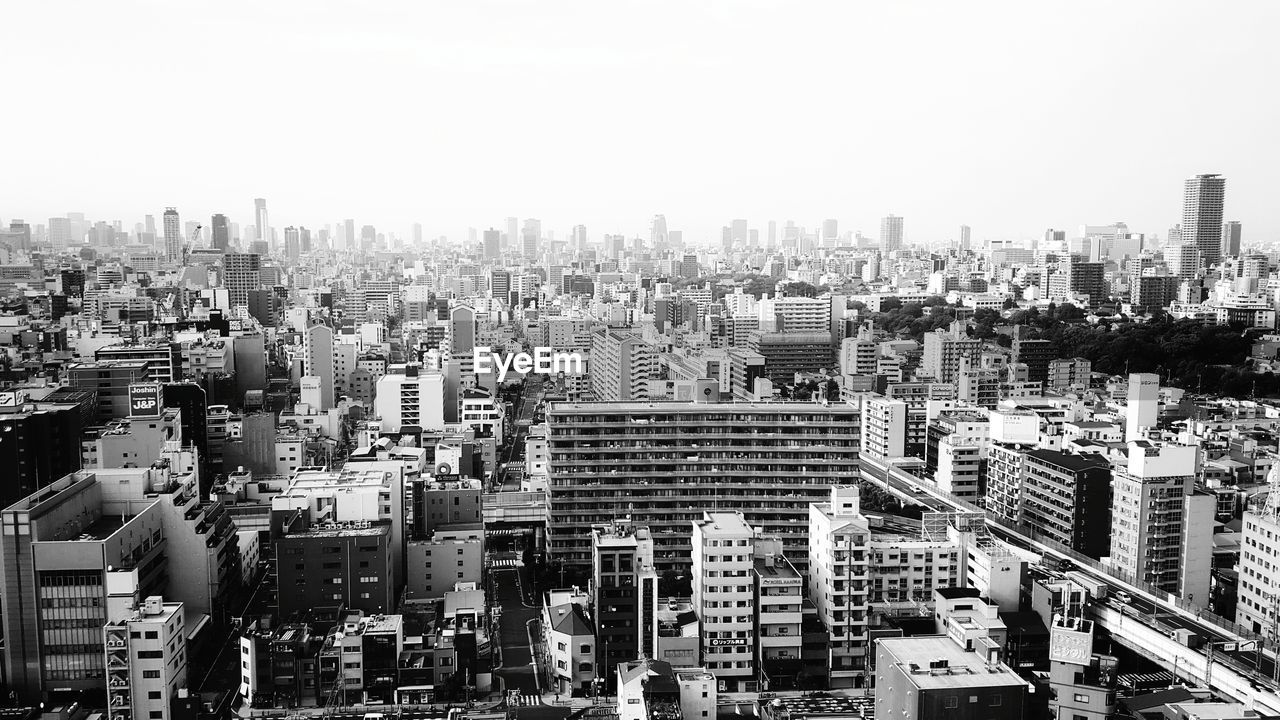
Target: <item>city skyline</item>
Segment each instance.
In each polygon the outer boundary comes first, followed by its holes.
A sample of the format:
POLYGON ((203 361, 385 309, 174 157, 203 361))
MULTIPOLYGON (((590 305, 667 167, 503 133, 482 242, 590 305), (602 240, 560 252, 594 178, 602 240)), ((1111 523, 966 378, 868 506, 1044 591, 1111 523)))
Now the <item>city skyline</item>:
MULTIPOLYGON (((1032 238, 1049 228, 1122 220, 1139 231, 1162 234, 1181 219, 1180 182, 1198 173, 1219 173, 1233 180, 1226 217, 1243 222, 1245 242, 1280 239, 1280 221, 1267 212, 1280 165, 1271 145, 1256 142, 1278 118, 1278 100, 1256 90, 1280 61, 1262 34, 1278 10, 1264 3, 1234 4, 1205 17, 1189 6, 1137 3, 1052 13, 1006 4, 962 9, 930 3, 889 8, 815 4, 778 13, 775 3, 619 12, 568 6, 422 8, 394 4, 355 13, 280 4, 250 17, 234 4, 194 18, 128 2, 107 8, 85 5, 48 40, 16 39, 13 52, 41 70, 12 78, 11 93, 33 108, 55 106, 65 87, 79 88, 82 103, 107 107, 172 88, 229 91, 215 107, 198 98, 170 116, 107 112, 81 123, 74 113, 14 113, 13 134, 26 140, 11 149, 0 215, 39 222, 72 209, 100 218, 140 217, 174 205, 188 218, 224 213, 243 226, 251 222, 252 197, 266 197, 279 227, 352 217, 408 236, 413 222, 423 222, 425 237, 465 238, 467 227, 497 226, 505 216, 537 217, 558 234, 582 223, 594 233, 645 234, 650 216, 662 212, 690 243, 714 243, 729 218, 793 220, 814 230, 827 217, 870 236, 888 213, 905 217, 907 243, 953 240, 960 223, 972 227, 974 240, 1032 238), (1174 106, 1189 87, 1232 99, 1230 114, 1217 102, 1174 106), (258 49, 248 56, 210 51, 230 36, 258 49), (162 154, 174 156, 179 172, 142 171, 162 154), (109 17, 113 52, 91 54, 109 17)), ((38 26, 50 11, 37 6, 17 9, 15 22, 38 26)))

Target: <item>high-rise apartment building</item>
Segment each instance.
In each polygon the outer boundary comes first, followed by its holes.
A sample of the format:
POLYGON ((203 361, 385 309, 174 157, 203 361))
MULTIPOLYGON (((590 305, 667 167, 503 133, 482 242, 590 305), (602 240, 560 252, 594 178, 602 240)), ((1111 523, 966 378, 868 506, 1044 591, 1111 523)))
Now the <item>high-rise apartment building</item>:
POLYGON ((1222 254, 1224 201, 1225 197, 1225 179, 1217 174, 1201 174, 1185 180, 1183 204, 1181 244, 1199 249, 1204 264, 1211 265, 1220 261, 1222 254))
POLYGON ((980 339, 968 337, 964 321, 956 320, 948 330, 939 329, 924 335, 922 370, 937 382, 952 383, 956 381, 962 358, 977 364, 983 343, 980 339))
POLYGON ((1234 257, 1239 255, 1241 251, 1241 230, 1242 226, 1240 221, 1229 221, 1223 224, 1222 235, 1222 243, 1221 252, 1223 257, 1234 257))
POLYGON ((630 515, 633 523, 649 527, 655 542, 655 564, 659 572, 670 569, 688 571, 691 522, 701 519, 703 510, 742 511, 751 526, 782 537, 787 558, 800 567, 806 562, 803 520, 807 515, 809 502, 823 500, 830 486, 857 473, 859 412, 854 406, 811 403, 555 403, 547 412, 549 435, 548 547, 551 555, 569 566, 590 567, 590 528, 630 515))
POLYGON ((151 596, 127 616, 106 625, 102 630, 107 672, 107 703, 112 716, 125 720, 167 720, 175 715, 174 702, 187 683, 187 630, 184 604, 180 602, 165 602, 162 596, 151 596))
POLYGON ((756 643, 754 620, 757 609, 753 604, 754 532, 742 513, 738 512, 705 512, 701 519, 692 523, 693 604, 702 625, 700 655, 705 666, 729 692, 746 690, 746 683, 756 677, 753 653, 756 643))
POLYGON ((249 292, 259 288, 261 284, 261 258, 258 254, 250 253, 226 253, 223 258, 223 274, 222 283, 228 292, 228 302, 232 308, 239 306, 247 306, 249 301, 249 292))
POLYGON ((640 333, 623 329, 606 328, 593 333, 589 370, 591 386, 596 400, 604 402, 618 402, 649 399, 648 381, 657 370, 657 356, 653 348, 641 337, 640 333))
POLYGON ((167 207, 163 215, 163 229, 166 260, 171 263, 180 262, 182 258, 183 239, 182 239, 179 215, 175 208, 167 207))
POLYGON ((536 260, 538 256, 542 232, 541 221, 536 219, 526 219, 524 222, 521 235, 521 249, 522 257, 527 261, 536 260))
POLYGON ((836 486, 831 488, 826 501, 812 502, 808 511, 808 595, 816 607, 818 616, 829 634, 829 680, 831 687, 851 687, 864 685, 868 665, 868 599, 870 591, 870 577, 868 547, 871 533, 868 521, 861 512, 857 486, 836 486))
POLYGON ((1111 528, 1111 511, 1108 499, 1111 480, 1111 464, 1099 454, 1073 455, 1046 449, 1034 449, 1025 454, 1021 503, 1021 522, 1035 528, 1046 538, 1096 559, 1108 554, 1111 528))
POLYGON ((1245 511, 1243 518, 1238 590, 1235 622, 1253 632, 1261 634, 1273 642, 1280 633, 1280 580, 1276 573, 1275 557, 1280 556, 1280 518, 1277 511, 1280 507, 1280 499, 1272 494, 1261 506, 1245 511))
POLYGON ((890 215, 882 218, 880 234, 880 248, 885 253, 896 252, 902 248, 903 240, 903 217, 890 215))
POLYGON ((971 249, 971 228, 967 225, 961 225, 959 233, 959 249, 963 250, 967 250, 971 249))
POLYGON ((1213 523, 1216 501, 1214 495, 1195 493, 1198 449, 1194 446, 1166 445, 1157 446, 1145 441, 1128 442, 1127 463, 1113 471, 1112 520, 1109 554, 1102 562, 1122 576, 1135 578, 1203 607, 1209 603, 1213 523))

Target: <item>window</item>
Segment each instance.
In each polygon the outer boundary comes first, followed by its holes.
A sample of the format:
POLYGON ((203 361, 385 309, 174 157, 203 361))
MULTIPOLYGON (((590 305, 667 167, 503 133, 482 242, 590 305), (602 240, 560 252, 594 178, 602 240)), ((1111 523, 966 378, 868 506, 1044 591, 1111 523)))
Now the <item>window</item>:
MULTIPOLYGON (((160 678, 161 674, 159 670, 145 670, 143 673, 143 677, 147 679, 156 679, 160 678)), ((245 665, 247 668, 247 661, 245 665)))
POLYGON ((1002 695, 995 695, 990 698, 990 706, 995 707, 1002 705, 1002 695))
POLYGON ((1089 700, 1089 696, 1084 694, 1074 694, 1074 701, 1078 703, 1084 704, 1088 704, 1089 700))
POLYGON ((148 699, 153 700, 159 700, 163 697, 161 691, 149 691, 148 694, 148 699))
POLYGON ((947 708, 958 708, 958 696, 949 696, 945 698, 944 707, 947 708))

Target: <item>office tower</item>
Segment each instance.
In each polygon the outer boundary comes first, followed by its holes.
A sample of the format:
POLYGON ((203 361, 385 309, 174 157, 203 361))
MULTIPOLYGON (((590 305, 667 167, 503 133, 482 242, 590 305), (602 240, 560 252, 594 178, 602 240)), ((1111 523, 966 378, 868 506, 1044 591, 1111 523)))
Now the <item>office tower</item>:
POLYGON ((223 274, 222 283, 228 292, 228 301, 231 307, 248 305, 249 291, 260 288, 261 257, 253 253, 226 253, 223 258, 223 274))
POLYGON ((413 244, 415 248, 420 247, 423 240, 423 227, 421 223, 414 223, 412 227, 412 234, 413 244))
POLYGON ((72 227, 70 219, 65 217, 49 218, 48 225, 49 243, 56 249, 63 249, 69 247, 72 243, 72 227))
POLYGON ((597 400, 607 402, 645 400, 649 398, 648 382, 657 370, 657 357, 653 347, 644 341, 640 333, 623 329, 605 328, 593 334, 589 376, 592 390, 597 400))
POLYGON ((1125 441, 1146 440, 1148 431, 1156 427, 1159 409, 1159 376, 1151 373, 1133 373, 1129 375, 1125 417, 1125 441))
POLYGON ((423 373, 418 365, 390 365, 387 374, 378 380, 375 398, 376 415, 381 419, 383 432, 398 433, 405 426, 414 426, 426 431, 439 431, 445 428, 445 376, 439 373, 423 373))
POLYGON ((301 255, 301 249, 300 234, 298 228, 289 225, 284 232, 284 244, 285 256, 290 263, 296 263, 301 255))
POLYGON ((476 309, 466 305, 458 305, 450 309, 449 339, 451 356, 455 358, 470 358, 473 354, 477 331, 476 309))
POLYGON ((690 523, 701 518, 703 510, 742 511, 750 525, 783 537, 788 558, 799 565, 805 563, 803 518, 807 516, 809 502, 823 498, 830 484, 857 473, 859 410, 851 405, 694 403, 554 403, 547 412, 549 439, 548 545, 552 556, 569 566, 585 569, 590 563, 590 528, 631 514, 632 522, 649 527, 655 541, 655 563, 660 573, 669 570, 688 571, 690 523), (729 473, 714 459, 732 453, 734 466, 746 469, 729 473), (667 437, 660 446, 651 440, 657 436, 667 437))
POLYGON ((868 548, 871 533, 868 520, 861 513, 857 486, 832 486, 826 497, 816 500, 808 506, 807 536, 808 597, 813 601, 820 621, 828 632, 829 682, 831 687, 853 687, 860 684, 867 667, 868 632, 869 560, 868 548))
POLYGON ((825 219, 822 224, 822 230, 821 243, 823 247, 833 247, 838 244, 838 219, 825 219))
POLYGON ((311 231, 304 227, 299 227, 300 252, 303 254, 309 254, 312 250, 312 244, 311 231))
POLYGON ((1199 249, 1203 264, 1210 266, 1220 261, 1222 256, 1223 216, 1225 193, 1225 179, 1217 174, 1200 174, 1185 181, 1181 230, 1181 244, 1199 249))
POLYGON ((771 332, 758 330, 747 332, 746 347, 764 358, 765 375, 775 384, 794 383, 795 373, 823 373, 835 367, 836 349, 830 332, 771 332))
POLYGON ((269 242, 271 241, 266 202, 264 198, 254 198, 255 236, 257 240, 269 242))
POLYGON ((496 300, 501 300, 505 302, 508 300, 511 288, 511 272, 504 270, 492 270, 490 276, 490 297, 496 300))
POLYGON ((526 219, 524 223, 521 236, 522 240, 521 249, 522 257, 527 261, 537 260, 542 231, 541 221, 536 219, 526 219))
POLYGON ((1028 683, 1000 659, 1002 647, 994 638, 985 635, 959 642, 953 638, 971 628, 960 621, 956 631, 948 627, 946 635, 879 638, 875 647, 875 697, 876 717, 900 720, 927 720, 950 717, 980 717, 992 720, 1020 720, 1028 716, 1028 683))
POLYGON ((228 224, 226 216, 222 214, 214 214, 211 219, 211 231, 210 240, 211 246, 215 249, 225 251, 229 248, 230 242, 230 238, 228 224))
POLYGON ((961 225, 959 235, 959 249, 963 250, 967 250, 971 249, 971 228, 967 225, 961 225))
POLYGON ((18 251, 29 251, 32 246, 32 236, 30 226, 21 219, 15 219, 10 222, 8 230, 0 230, 0 239, 11 248, 18 251))
POLYGON ((168 206, 163 214, 163 232, 164 236, 166 260, 171 263, 181 261, 183 241, 181 235, 179 215, 175 208, 168 206))
POLYGON ((1023 473, 1021 511, 1021 523, 1032 527, 1059 545, 1068 547, 1095 559, 1101 558, 1109 552, 1111 526, 1111 510, 1109 500, 1111 477, 1111 464, 1100 454, 1071 455, 1052 450, 1037 449, 1026 452, 1023 473))
POLYGON ((342 522, 310 520, 311 511, 302 511, 288 517, 275 544, 275 553, 280 617, 287 619, 297 617, 317 607, 334 606, 380 615, 395 610, 395 566, 391 522, 365 520, 342 522))
POLYGON ((702 626, 699 655, 707 668, 728 691, 745 691, 746 683, 755 677, 755 665, 752 653, 756 644, 754 620, 757 612, 753 602, 753 544, 756 534, 740 512, 705 512, 701 519, 692 523, 692 576, 693 604, 702 626))
POLYGON ((1223 224, 1221 252, 1223 257, 1234 257, 1240 255, 1241 249, 1241 225, 1240 221, 1229 221, 1223 224))
POLYGON ((27 703, 47 699, 46 692, 100 690, 106 687, 103 626, 124 617, 144 598, 163 593, 167 575, 165 556, 167 546, 159 510, 155 503, 106 503, 103 494, 107 488, 91 473, 75 473, 4 509, 0 549, 0 582, 5 598, 3 617, 8 687, 27 703), (57 642, 46 639, 50 632, 56 632, 57 642))
POLYGON ((651 222, 650 235, 650 248, 656 251, 666 247, 668 240, 668 235, 667 222, 664 215, 655 215, 651 222))
POLYGON ((1180 596, 1184 600, 1200 607, 1208 605, 1216 496, 1194 491, 1198 469, 1198 450, 1195 446, 1163 445, 1155 446, 1147 442, 1128 442, 1128 465, 1118 465, 1112 475, 1112 525, 1109 556, 1103 559, 1104 566, 1123 577, 1131 577, 1180 596))
POLYGON ((80 468, 81 461, 79 437, 86 419, 79 405, 68 402, 26 402, 26 392, 19 390, 0 392, 0 468, 5 468, 5 481, 0 487, 0 508, 29 495, 80 468))
POLYGON ((980 355, 983 342, 978 339, 969 339, 964 321, 957 320, 953 322, 948 330, 939 329, 925 334, 921 369, 935 381, 945 383, 955 382, 960 366, 961 360, 966 358, 976 363, 980 355))
POLYGON ((573 230, 573 249, 579 252, 584 252, 587 248, 588 241, 586 225, 576 225, 573 230))
POLYGON ((733 219, 730 226, 732 241, 746 246, 749 240, 748 223, 747 219, 733 219))
POLYGON ((307 328, 303 334, 304 344, 304 367, 303 372, 306 376, 317 378, 319 397, 319 405, 316 409, 322 412, 332 407, 334 403, 335 381, 336 372, 334 356, 334 338, 332 330, 323 324, 317 324, 307 328))
POLYGON ((484 259, 491 260, 501 257, 501 234, 497 229, 490 228, 484 232, 483 239, 483 255, 484 259))
POLYGON ((515 217, 507 217, 506 222, 507 229, 502 240, 502 249, 504 252, 512 248, 519 248, 519 220, 515 217))
POLYGON ((361 251, 370 251, 376 248, 380 249, 378 241, 378 235, 375 226, 371 225, 365 225, 361 228, 359 244, 358 246, 361 251))
POLYGON ((598 677, 609 679, 615 674, 617 665, 637 658, 654 656, 657 631, 655 615, 657 610, 657 577, 654 567, 654 543, 648 528, 608 522, 591 530, 592 567, 591 602, 596 629, 595 658, 598 677))
POLYGON ((346 250, 354 250, 357 246, 357 240, 355 232, 354 219, 345 219, 343 222, 343 237, 346 250))
POLYGON ((885 253, 896 252, 902 248, 903 240, 903 218, 895 215, 890 215, 882 218, 880 234, 880 249, 885 253))
POLYGON ((768 225, 767 244, 765 248, 768 252, 774 250, 777 246, 777 224, 775 220, 769 220, 768 225))

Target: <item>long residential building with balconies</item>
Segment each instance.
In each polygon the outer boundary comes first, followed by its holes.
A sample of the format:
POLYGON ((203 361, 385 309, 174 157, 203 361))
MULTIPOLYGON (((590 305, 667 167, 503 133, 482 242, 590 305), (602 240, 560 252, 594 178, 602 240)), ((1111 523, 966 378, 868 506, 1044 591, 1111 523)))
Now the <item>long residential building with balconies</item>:
POLYGON ((701 519, 704 511, 742 512, 752 527, 783 539, 785 556, 801 569, 807 564, 805 533, 809 503, 824 500, 831 485, 845 483, 857 475, 861 413, 856 406, 813 403, 555 403, 547 413, 549 432, 548 547, 552 557, 570 567, 591 568, 591 526, 630 517, 632 523, 648 526, 654 535, 656 571, 690 571, 690 522, 701 519))

